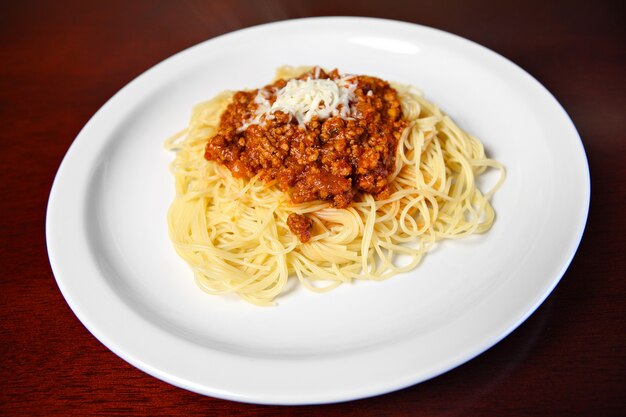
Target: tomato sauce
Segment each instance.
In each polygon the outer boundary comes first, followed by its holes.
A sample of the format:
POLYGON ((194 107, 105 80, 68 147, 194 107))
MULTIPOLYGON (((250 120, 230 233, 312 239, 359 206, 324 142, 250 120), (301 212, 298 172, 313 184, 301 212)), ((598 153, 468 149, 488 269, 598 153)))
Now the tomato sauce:
MULTIPOLYGON (((248 178, 258 174, 266 182, 275 181, 279 188, 288 193, 293 204, 323 199, 338 208, 347 208, 359 192, 367 192, 379 199, 388 196, 388 177, 394 171, 396 147, 406 126, 397 92, 385 81, 378 78, 366 76, 355 76, 350 79, 355 85, 350 117, 333 116, 321 121, 316 115, 302 127, 290 114, 278 111, 261 123, 246 126, 246 122, 256 112, 258 104, 255 99, 260 90, 239 91, 234 94, 232 101, 222 114, 217 132, 206 144, 205 159, 216 161, 228 167, 234 176, 248 178)), ((276 100, 277 91, 286 86, 288 80, 279 80, 262 88, 263 95, 272 103, 276 100)), ((318 69, 303 75, 298 79, 312 78, 337 80, 341 77, 336 69, 328 73, 318 69)), ((300 218, 294 218, 292 230, 302 241, 310 231, 310 223, 307 227, 300 218)))

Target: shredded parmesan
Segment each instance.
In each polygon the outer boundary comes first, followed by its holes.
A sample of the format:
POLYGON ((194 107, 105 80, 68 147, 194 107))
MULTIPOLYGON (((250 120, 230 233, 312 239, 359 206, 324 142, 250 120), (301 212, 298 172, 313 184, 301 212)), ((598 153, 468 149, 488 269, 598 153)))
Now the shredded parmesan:
POLYGON ((299 125, 302 126, 309 122, 316 116, 321 120, 336 116, 346 119, 352 117, 353 113, 350 103, 355 99, 354 92, 356 88, 356 83, 353 76, 344 76, 336 80, 328 79, 319 79, 319 70, 315 72, 316 79, 310 77, 305 80, 291 79, 283 88, 276 91, 276 100, 271 104, 266 90, 260 89, 253 101, 258 105, 255 113, 241 126, 240 130, 245 130, 248 126, 256 124, 263 124, 264 121, 273 119, 273 113, 280 111, 289 115, 297 120, 299 125))

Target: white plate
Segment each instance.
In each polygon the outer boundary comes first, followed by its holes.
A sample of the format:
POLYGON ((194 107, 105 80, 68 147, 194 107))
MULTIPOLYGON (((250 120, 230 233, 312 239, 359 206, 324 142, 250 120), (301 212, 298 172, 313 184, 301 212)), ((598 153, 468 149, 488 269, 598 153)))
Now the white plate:
POLYGON ((157 378, 199 393, 243 402, 290 404, 334 402, 375 395, 418 383, 462 364, 495 344, 525 320, 555 287, 577 249, 587 217, 590 190, 587 160, 575 127, 553 96, 519 67, 483 47, 453 35, 418 25, 366 18, 317 18, 281 22, 246 29, 204 42, 162 62, 126 86, 98 111, 74 141, 59 170, 50 195, 46 227, 49 257, 60 289, 78 318, 106 346, 128 362, 157 378), (227 89, 241 89, 264 85, 272 78, 275 68, 283 64, 323 66, 415 85, 470 132, 482 139, 489 154, 505 164, 509 176, 493 201, 498 217, 489 234, 440 244, 415 271, 381 283, 369 282, 343 286, 328 294, 314 294, 298 287, 279 299, 279 307, 259 308, 232 297, 214 297, 201 292, 194 284, 190 270, 175 253, 167 237, 166 211, 173 197, 173 180, 167 169, 173 156, 161 148, 165 138, 186 125, 193 105, 227 89))

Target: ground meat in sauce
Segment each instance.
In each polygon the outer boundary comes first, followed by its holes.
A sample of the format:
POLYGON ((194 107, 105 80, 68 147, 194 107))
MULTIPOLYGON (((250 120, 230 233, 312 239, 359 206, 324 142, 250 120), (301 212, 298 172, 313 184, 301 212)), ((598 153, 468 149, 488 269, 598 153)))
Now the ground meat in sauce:
MULTIPOLYGON (((221 117, 217 133, 206 144, 205 159, 217 161, 227 166, 236 177, 251 177, 257 174, 266 182, 275 181, 278 187, 289 194, 293 203, 301 203, 320 199, 331 202, 334 207, 345 209, 360 191, 367 192, 379 199, 389 195, 388 177, 394 170, 396 146, 407 123, 403 118, 400 102, 396 91, 384 80, 367 76, 356 76, 350 81, 356 83, 355 98, 351 105, 355 112, 350 119, 345 120, 338 116, 320 120, 316 116, 302 128, 290 115, 279 111, 263 123, 250 125, 244 130, 240 129, 258 107, 254 100, 259 90, 243 91, 236 92, 221 117)), ((304 80, 308 77, 337 80, 341 77, 336 69, 328 73, 318 69, 298 77, 304 80)), ((276 91, 286 86, 287 80, 280 80, 262 88, 271 104, 276 99, 276 91)), ((294 235, 302 236, 290 226, 294 235)))
POLYGON ((312 226, 312 220, 303 215, 292 213, 287 217, 287 224, 291 232, 298 237, 298 238, 303 244, 310 240, 311 236, 312 226))

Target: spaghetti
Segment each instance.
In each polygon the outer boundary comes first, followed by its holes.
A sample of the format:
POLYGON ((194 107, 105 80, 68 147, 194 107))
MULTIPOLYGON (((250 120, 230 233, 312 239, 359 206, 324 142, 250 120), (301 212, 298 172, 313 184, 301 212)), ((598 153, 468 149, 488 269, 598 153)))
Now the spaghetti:
MULTIPOLYGON (((259 305, 271 305, 284 288, 290 276, 296 276, 304 286, 314 291, 323 292, 355 279, 382 280, 417 267, 424 254, 440 239, 454 239, 489 230, 496 216, 489 200, 504 180, 505 172, 501 163, 486 157, 482 143, 462 130, 433 104, 427 101, 411 86, 392 84, 399 97, 405 126, 400 135, 384 191, 375 196, 367 192, 358 192, 344 209, 319 199, 296 203, 272 181, 257 173, 251 178, 236 177, 226 165, 205 158, 207 142, 219 131, 220 118, 235 94, 227 91, 195 107, 188 128, 166 141, 166 148, 177 152, 171 167, 175 179, 176 197, 168 212, 169 235, 178 253, 191 267, 198 285, 211 294, 235 293, 247 301, 259 305), (303 243, 290 229, 290 214, 304 216, 312 222, 309 240, 303 243), (489 192, 483 194, 476 186, 476 178, 490 167, 500 171, 500 179, 489 192)), ((303 68, 281 67, 276 79, 293 79, 305 72, 303 68)), ((268 106, 263 116, 250 122, 259 124, 272 113, 268 106)), ((345 113, 345 101, 337 108, 345 113)))

